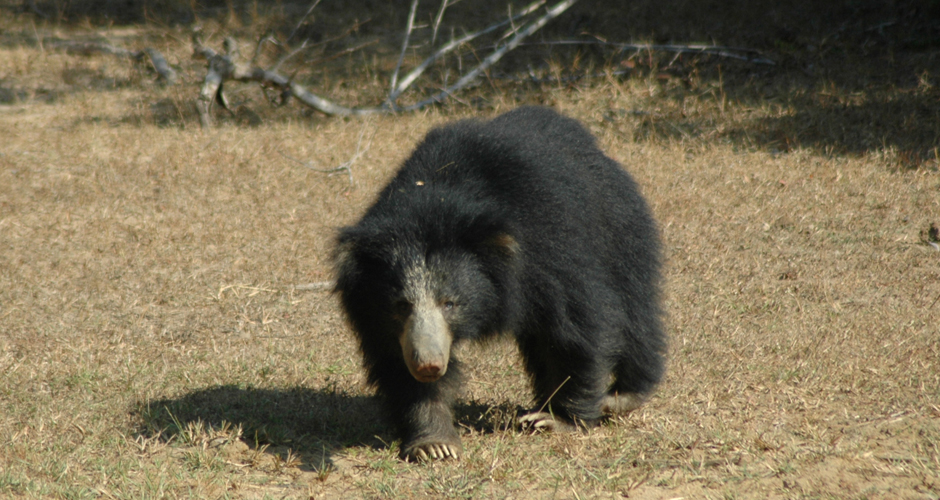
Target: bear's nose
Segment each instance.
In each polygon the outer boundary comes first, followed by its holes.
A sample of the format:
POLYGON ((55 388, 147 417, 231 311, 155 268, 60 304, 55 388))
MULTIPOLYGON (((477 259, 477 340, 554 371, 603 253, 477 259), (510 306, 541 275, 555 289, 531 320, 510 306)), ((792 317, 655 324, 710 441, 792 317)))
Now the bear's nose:
POLYGON ((439 363, 423 363, 417 367, 417 372, 421 377, 426 379, 435 380, 442 375, 443 366, 439 363))

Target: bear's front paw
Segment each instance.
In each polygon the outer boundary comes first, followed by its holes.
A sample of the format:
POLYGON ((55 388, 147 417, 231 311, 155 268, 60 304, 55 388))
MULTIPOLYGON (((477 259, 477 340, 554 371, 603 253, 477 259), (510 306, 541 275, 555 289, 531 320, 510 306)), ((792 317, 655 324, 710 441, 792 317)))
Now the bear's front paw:
POLYGON ((455 443, 424 442, 420 443, 413 443, 402 449, 402 458, 409 462, 426 461, 444 459, 459 459, 462 451, 462 447, 459 442, 455 443))
POLYGON ((524 430, 530 430, 534 432, 550 431, 555 432, 571 432, 577 429, 575 426, 547 412, 534 412, 522 416, 517 419, 517 424, 524 430))

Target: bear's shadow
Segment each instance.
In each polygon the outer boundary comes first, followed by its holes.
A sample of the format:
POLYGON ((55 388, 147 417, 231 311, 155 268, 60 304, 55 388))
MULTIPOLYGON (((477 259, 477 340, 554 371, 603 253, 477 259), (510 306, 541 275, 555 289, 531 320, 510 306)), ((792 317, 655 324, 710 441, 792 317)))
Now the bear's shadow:
MULTIPOLYGON (((301 457, 300 469, 315 472, 333 464, 332 456, 339 450, 358 446, 379 450, 392 448, 397 454, 396 432, 383 416, 383 408, 378 398, 372 396, 352 395, 330 388, 303 388, 265 389, 231 385, 221 385, 193 391, 179 397, 142 402, 136 412, 140 422, 136 435, 165 441, 186 441, 187 430, 199 425, 206 429, 221 430, 225 424, 242 428, 241 440, 251 448, 281 455, 288 449, 301 457)), ((495 405, 461 400, 454 408, 457 426, 465 432, 489 433, 506 430, 523 408, 507 403, 495 405)))

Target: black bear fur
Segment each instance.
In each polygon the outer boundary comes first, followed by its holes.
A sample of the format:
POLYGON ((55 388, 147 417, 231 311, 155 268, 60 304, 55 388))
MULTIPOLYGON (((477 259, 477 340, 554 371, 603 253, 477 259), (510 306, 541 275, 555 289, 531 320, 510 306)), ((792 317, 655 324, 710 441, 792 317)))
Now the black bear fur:
POLYGON ((547 108, 525 106, 488 121, 465 120, 431 130, 357 224, 343 229, 338 237, 336 256, 336 291, 358 338, 369 382, 375 385, 401 435, 403 459, 459 457, 461 447, 451 409, 460 388, 462 367, 449 351, 452 343, 507 333, 516 339, 534 390, 536 406, 562 422, 591 424, 607 413, 624 413, 643 401, 663 377, 665 346, 660 298, 661 249, 654 220, 632 177, 597 147, 594 137, 578 122, 547 108))

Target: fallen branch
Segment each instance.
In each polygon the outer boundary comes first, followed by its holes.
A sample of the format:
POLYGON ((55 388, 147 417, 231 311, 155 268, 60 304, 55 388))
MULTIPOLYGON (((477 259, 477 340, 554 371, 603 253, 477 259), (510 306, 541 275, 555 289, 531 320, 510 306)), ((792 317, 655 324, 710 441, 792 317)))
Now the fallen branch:
POLYGON ((162 54, 157 50, 149 47, 138 51, 133 51, 117 47, 107 43, 100 42, 56 41, 52 46, 58 48, 63 48, 70 54, 90 55, 94 53, 103 53, 123 58, 128 58, 138 62, 143 61, 145 57, 149 58, 152 67, 158 75, 158 81, 163 81, 169 84, 175 84, 177 77, 176 72, 168 63, 162 54))
MULTIPOLYGON (((497 48, 478 65, 453 84, 427 99, 402 108, 395 104, 397 99, 434 61, 468 41, 512 23, 543 5, 546 0, 538 0, 510 19, 446 44, 403 78, 401 82, 396 81, 401 62, 401 57, 391 81, 391 89, 388 97, 381 106, 369 108, 353 108, 340 105, 313 93, 274 70, 267 70, 241 61, 233 39, 226 38, 226 54, 221 54, 204 45, 197 29, 193 34, 194 56, 206 59, 208 68, 200 94, 200 115, 203 126, 209 127, 209 111, 214 100, 230 111, 223 90, 224 81, 259 82, 263 87, 280 89, 284 97, 293 97, 310 107, 329 115, 360 116, 399 111, 414 111, 442 101, 468 85, 510 51, 516 48, 522 41, 573 5, 578 0, 563 0, 548 9, 546 13, 520 28, 511 30, 507 35, 512 35, 508 41, 497 48)), ((402 55, 407 49, 416 3, 414 1, 409 18, 408 34, 403 44, 402 55)))
POLYGON ((235 44, 234 39, 227 38, 227 54, 220 54, 202 44, 198 31, 193 33, 194 56, 208 60, 208 69, 199 97, 200 102, 199 111, 203 126, 208 127, 210 123, 209 112, 212 101, 217 101, 229 110, 224 93, 223 83, 228 80, 260 83, 264 86, 281 89, 283 94, 295 97, 305 104, 329 115, 365 115, 383 112, 384 108, 357 109, 341 106, 310 92, 305 88, 276 72, 246 65, 240 61, 237 50, 231 49, 235 44))

